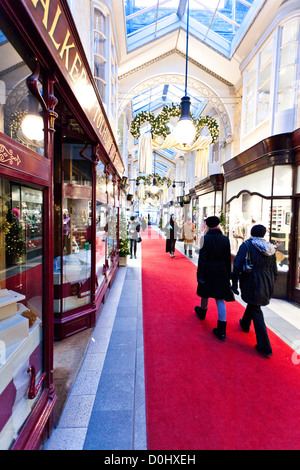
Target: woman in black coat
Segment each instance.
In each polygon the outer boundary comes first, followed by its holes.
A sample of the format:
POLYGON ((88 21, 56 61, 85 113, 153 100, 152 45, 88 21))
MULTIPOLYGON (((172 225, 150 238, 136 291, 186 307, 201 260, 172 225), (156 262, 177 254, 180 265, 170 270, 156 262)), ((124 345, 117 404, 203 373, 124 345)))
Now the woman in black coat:
POLYGON ((256 349, 263 354, 268 356, 272 356, 272 350, 264 320, 263 313, 260 307, 269 304, 273 291, 275 281, 277 277, 277 269, 275 253, 276 249, 274 245, 263 239, 267 229, 262 225, 254 225, 251 230, 251 235, 250 239, 243 243, 240 247, 234 262, 232 277, 232 289, 237 292, 237 284, 239 279, 242 299, 248 304, 243 317, 240 321, 240 326, 245 332, 249 332, 251 321, 253 319, 257 342, 256 349), (247 251, 248 250, 253 267, 250 273, 243 272, 243 266, 247 251))
POLYGON ((171 258, 175 257, 175 247, 176 241, 178 236, 179 228, 175 220, 175 216, 171 214, 170 220, 166 227, 165 226, 166 240, 166 252, 170 253, 171 258))
POLYGON ((234 300, 230 285, 231 262, 230 243, 228 237, 224 236, 219 227, 220 220, 215 216, 206 218, 206 225, 209 229, 204 237, 203 244, 200 250, 199 254, 197 276, 198 286, 197 291, 197 295, 201 297, 201 306, 196 306, 195 311, 200 319, 204 320, 206 316, 208 303, 208 298, 215 298, 218 310, 218 322, 217 327, 213 331, 220 340, 225 340, 226 336, 226 310, 225 301, 230 301, 234 300))

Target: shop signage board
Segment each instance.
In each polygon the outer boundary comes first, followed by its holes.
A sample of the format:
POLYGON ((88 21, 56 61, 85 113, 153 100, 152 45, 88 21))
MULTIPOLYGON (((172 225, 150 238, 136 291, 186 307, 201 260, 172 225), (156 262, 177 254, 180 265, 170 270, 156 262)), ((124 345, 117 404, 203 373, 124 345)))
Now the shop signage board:
POLYGON ((116 144, 102 104, 96 93, 95 89, 90 77, 91 73, 81 45, 79 45, 72 28, 66 15, 65 10, 60 0, 21 0, 33 19, 50 51, 65 78, 70 86, 80 105, 89 119, 103 147, 118 173, 121 178, 125 170, 123 162, 116 144))

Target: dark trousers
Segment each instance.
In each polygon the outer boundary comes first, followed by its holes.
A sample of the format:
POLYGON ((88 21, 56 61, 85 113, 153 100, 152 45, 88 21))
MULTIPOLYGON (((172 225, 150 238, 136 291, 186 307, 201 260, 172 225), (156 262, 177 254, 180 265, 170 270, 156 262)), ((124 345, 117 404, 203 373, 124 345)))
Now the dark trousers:
POLYGON ((260 306, 248 304, 244 313, 242 320, 242 324, 245 329, 249 329, 252 319, 254 326, 257 342, 259 348, 267 352, 272 352, 270 341, 267 333, 267 329, 265 324, 264 319, 263 313, 260 306))
POLYGON ((170 239, 170 253, 174 253, 175 251, 175 249, 176 239, 170 239))
POLYGON ((136 256, 137 246, 137 240, 135 239, 130 239, 130 254, 132 257, 133 253, 135 257, 136 256))

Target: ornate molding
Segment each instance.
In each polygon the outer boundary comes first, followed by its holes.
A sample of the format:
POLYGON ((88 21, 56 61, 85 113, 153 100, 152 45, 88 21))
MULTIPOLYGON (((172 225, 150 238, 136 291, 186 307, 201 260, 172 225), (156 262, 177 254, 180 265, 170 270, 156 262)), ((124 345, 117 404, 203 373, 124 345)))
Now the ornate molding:
MULTIPOLYGON (((156 58, 146 62, 143 64, 119 76, 119 82, 123 79, 153 64, 170 56, 170 55, 177 54, 184 58, 185 60, 185 54, 176 48, 173 49, 157 57, 156 58)), ((189 57, 188 61, 209 74, 215 78, 219 80, 228 86, 233 86, 233 84, 201 64, 197 61, 189 57)))
MULTIPOLYGON (((232 135, 232 130, 230 120, 227 111, 223 102, 213 90, 202 82, 192 77, 188 77, 188 84, 189 88, 194 90, 197 95, 207 99, 210 104, 214 107, 223 125, 224 137, 226 139, 228 135, 232 135)), ((138 95, 148 89, 166 83, 184 85, 184 77, 182 74, 170 73, 171 74, 158 75, 153 77, 147 78, 129 90, 120 103, 120 114, 121 114, 134 95, 138 95)), ((128 73, 121 76, 120 79, 124 78, 138 70, 139 70, 175 52, 181 55, 181 51, 173 50, 135 69, 128 73)), ((201 68, 205 69, 195 61, 191 61, 201 68)), ((224 81, 221 77, 215 76, 224 83, 224 81)), ((232 86, 232 84, 225 81, 228 86, 232 86)), ((221 127, 220 130, 222 132, 221 127)))
POLYGON ((15 164, 18 166, 21 162, 21 160, 18 154, 15 156, 12 149, 8 150, 3 144, 0 144, 0 162, 2 163, 6 163, 10 165, 14 165, 15 164))

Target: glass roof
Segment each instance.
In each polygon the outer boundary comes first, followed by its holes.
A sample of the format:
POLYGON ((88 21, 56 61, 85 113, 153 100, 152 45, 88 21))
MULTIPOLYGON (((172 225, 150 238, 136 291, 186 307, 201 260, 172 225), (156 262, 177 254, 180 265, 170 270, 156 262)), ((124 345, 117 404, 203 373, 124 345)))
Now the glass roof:
MULTIPOLYGON (((231 56, 258 11, 265 0, 190 0, 190 16, 189 33, 227 57, 231 56)), ((129 52, 134 49, 165 35, 178 28, 186 29, 187 18, 186 16, 188 0, 123 0, 124 5, 127 37, 127 47, 129 52)))
MULTIPOLYGON (((159 85, 149 89, 135 96, 132 101, 133 117, 137 114, 143 111, 149 111, 157 115, 165 105, 180 104, 182 96, 183 96, 185 91, 183 86, 165 84, 167 85, 159 85)), ((208 101, 204 98, 198 99, 192 96, 191 101, 191 111, 195 118, 198 118, 208 101)))

